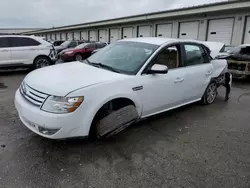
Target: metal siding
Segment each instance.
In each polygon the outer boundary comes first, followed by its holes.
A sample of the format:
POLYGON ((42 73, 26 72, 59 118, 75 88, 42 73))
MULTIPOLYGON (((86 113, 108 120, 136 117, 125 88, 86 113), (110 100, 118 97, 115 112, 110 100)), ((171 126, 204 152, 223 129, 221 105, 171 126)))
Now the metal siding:
POLYGON ((162 37, 171 38, 172 36, 172 24, 158 24, 156 27, 156 36, 158 37, 162 37))
POLYGON ((151 35, 151 26, 139 26, 138 29, 138 37, 150 37, 151 35))
POLYGON ((122 38, 133 38, 133 28, 131 27, 125 27, 127 28, 123 28, 123 33, 122 38))
POLYGON ((110 43, 114 43, 115 42, 118 40, 119 40, 119 30, 117 29, 110 29, 110 43))
POLYGON ((80 32, 76 31, 78 32, 74 32, 74 39, 76 40, 80 40, 80 32))
POLYGON ((91 30, 93 31, 89 31, 89 40, 92 41, 97 41, 97 34, 95 30, 91 30))
POLYGON ((87 31, 82 31, 80 32, 81 38, 81 40, 88 40, 87 33, 87 31))
POLYGON ((191 22, 182 22, 180 23, 179 34, 179 38, 182 39, 196 39, 196 40, 198 39, 199 29, 199 23, 198 21, 195 21, 191 22))
POLYGON ((223 19, 209 20, 208 32, 207 41, 221 42, 227 44, 231 44, 232 38, 233 29, 234 23, 234 19, 232 18, 227 18, 223 19))
POLYGON ((98 31, 99 33, 99 41, 102 42, 107 42, 107 30, 103 29, 102 29, 98 31))
POLYGON ((250 44, 250 17, 247 17, 245 31, 244 40, 244 44, 250 44))

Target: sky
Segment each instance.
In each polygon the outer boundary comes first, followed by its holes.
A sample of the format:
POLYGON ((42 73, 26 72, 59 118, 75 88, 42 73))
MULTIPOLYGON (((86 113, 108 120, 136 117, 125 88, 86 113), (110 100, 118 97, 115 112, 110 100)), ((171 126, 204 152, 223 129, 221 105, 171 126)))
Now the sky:
POLYGON ((69 25, 101 20, 144 13, 166 10, 209 3, 212 3, 227 0, 0 0, 1 4, 0 9, 0 28, 23 27, 28 27, 47 28, 52 27, 69 25))

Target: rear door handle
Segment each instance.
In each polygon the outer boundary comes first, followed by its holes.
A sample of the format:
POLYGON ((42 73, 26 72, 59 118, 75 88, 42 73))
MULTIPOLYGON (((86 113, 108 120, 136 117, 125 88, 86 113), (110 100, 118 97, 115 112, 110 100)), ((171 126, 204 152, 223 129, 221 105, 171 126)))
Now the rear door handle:
POLYGON ((2 52, 7 52, 9 50, 2 50, 2 52))
POLYGON ((173 82, 176 83, 180 83, 184 81, 184 78, 175 78, 177 79, 173 82))

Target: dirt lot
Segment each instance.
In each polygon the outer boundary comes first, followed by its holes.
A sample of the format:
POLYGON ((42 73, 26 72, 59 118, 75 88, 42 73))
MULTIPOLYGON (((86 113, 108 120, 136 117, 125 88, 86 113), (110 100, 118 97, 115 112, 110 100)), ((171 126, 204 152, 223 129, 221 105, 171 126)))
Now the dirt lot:
POLYGON ((250 188, 250 182, 250 83, 237 82, 232 89, 232 96, 229 102, 224 102, 220 95, 214 104, 209 106, 203 106, 195 104, 150 118, 129 128, 112 139, 93 142, 77 139, 65 141, 56 141, 45 139, 30 132, 19 120, 13 104, 14 94, 24 76, 28 72, 16 72, 12 73, 0 73, 0 82, 6 84, 7 88, 0 87, 0 188, 28 188, 48 187, 52 188, 91 187, 164 187, 181 188, 186 187, 203 188, 207 187, 212 188, 250 188))

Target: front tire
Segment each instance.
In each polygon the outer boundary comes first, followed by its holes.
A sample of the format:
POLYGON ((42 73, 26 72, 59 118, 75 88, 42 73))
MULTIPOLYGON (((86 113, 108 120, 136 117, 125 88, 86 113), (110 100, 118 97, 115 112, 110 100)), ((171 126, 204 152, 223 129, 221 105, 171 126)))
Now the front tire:
POLYGON ((79 61, 83 60, 83 56, 80 54, 76 54, 74 58, 76 60, 74 61, 79 61))
POLYGON ((49 66, 52 64, 50 59, 48 57, 44 56, 39 56, 41 57, 37 57, 34 61, 33 65, 33 69, 37 69, 49 66))
POLYGON ((216 100, 217 94, 217 83, 213 81, 211 82, 210 82, 206 89, 206 90, 201 100, 201 103, 205 105, 207 105, 211 104, 216 100))

